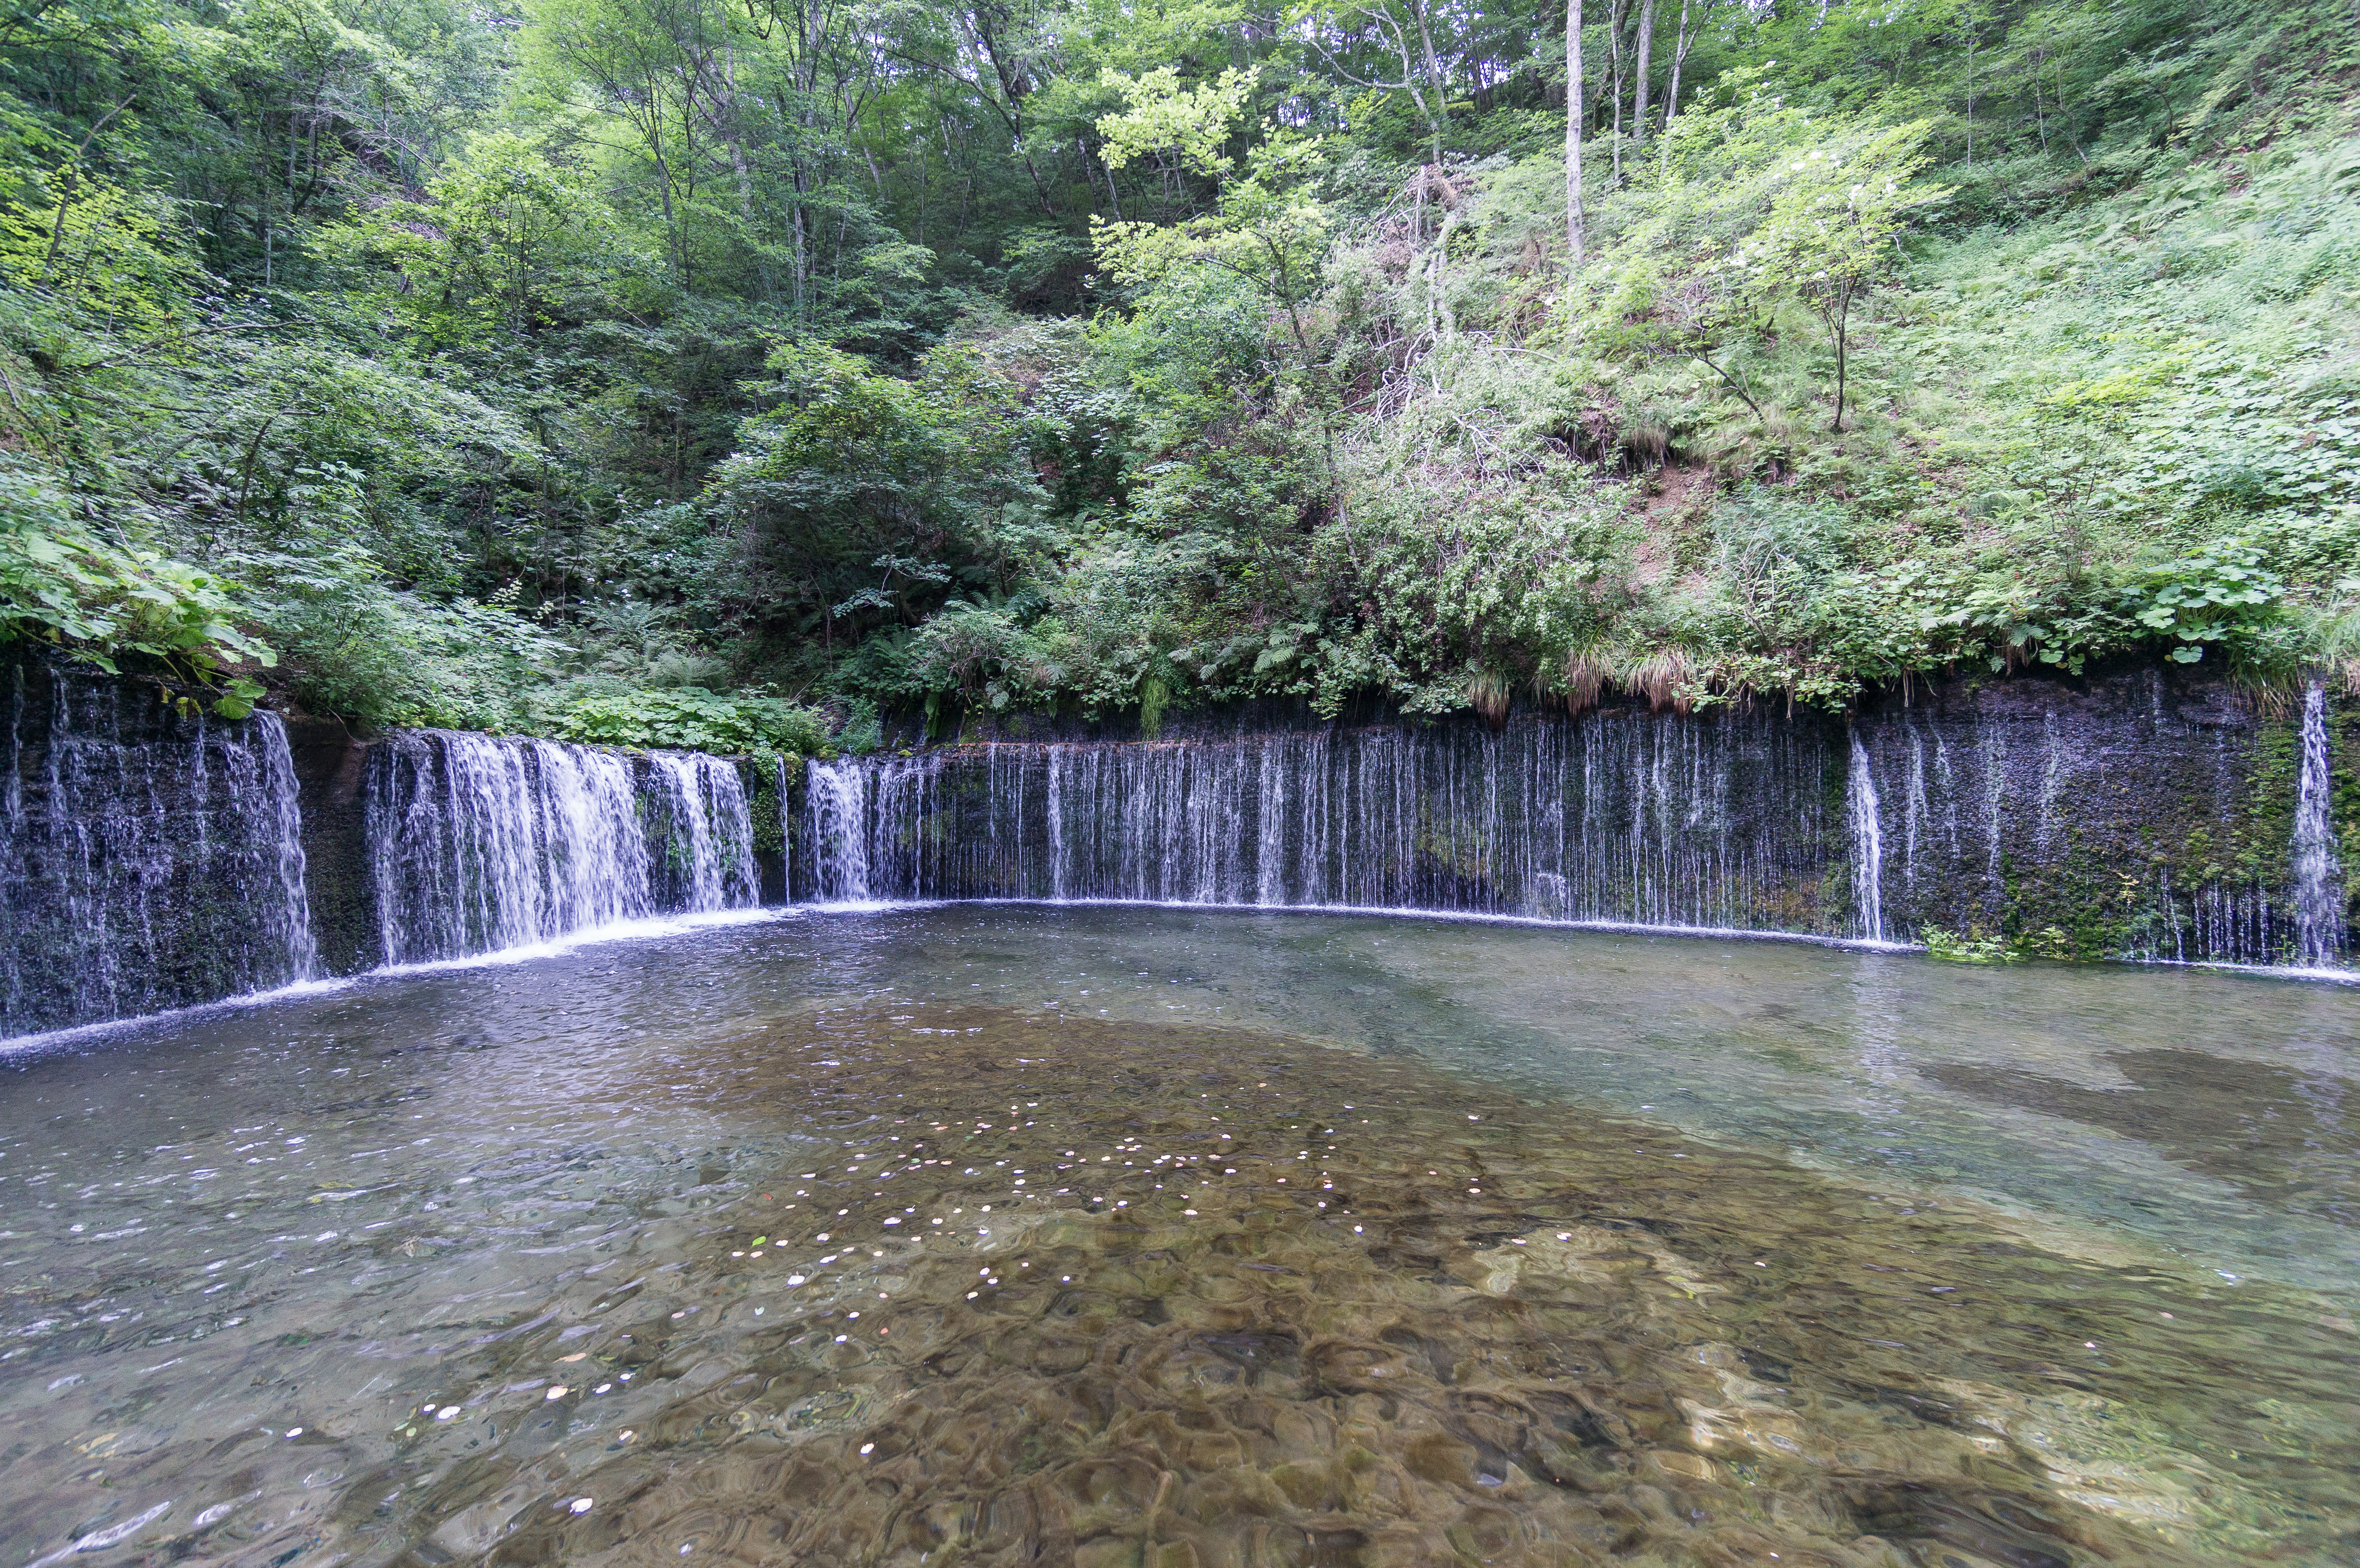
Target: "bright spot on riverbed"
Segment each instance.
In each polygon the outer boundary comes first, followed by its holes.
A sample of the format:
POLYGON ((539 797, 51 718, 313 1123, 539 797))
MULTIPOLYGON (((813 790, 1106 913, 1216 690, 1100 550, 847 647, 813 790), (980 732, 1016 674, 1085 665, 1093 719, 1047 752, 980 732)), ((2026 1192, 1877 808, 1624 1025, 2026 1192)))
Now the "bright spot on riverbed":
POLYGON ((563 1398, 569 1390, 563 1385, 549 1388, 544 1398, 548 1400, 553 1401, 563 1398))
POLYGON ((569 1507, 570 1512, 578 1515, 588 1512, 595 1505, 595 1498, 586 1496, 573 1500, 569 1507))

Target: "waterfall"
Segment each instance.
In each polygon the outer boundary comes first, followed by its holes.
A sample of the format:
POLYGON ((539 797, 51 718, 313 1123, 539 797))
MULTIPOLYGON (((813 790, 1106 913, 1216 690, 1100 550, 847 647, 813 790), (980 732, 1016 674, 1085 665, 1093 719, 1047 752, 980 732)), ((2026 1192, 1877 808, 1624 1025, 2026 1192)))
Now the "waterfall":
POLYGON ((1460 720, 1265 729, 1206 727, 1150 741, 1000 741, 811 767, 789 896, 826 901, 982 898, 1410 910, 1675 930, 1734 930, 1908 942, 1934 929, 2061 957, 2333 966, 2347 953, 2323 694, 2306 699, 2293 859, 2286 857, 2286 791, 2266 722, 2223 686, 2147 673, 2075 688, 2037 681, 1942 687, 1907 708, 1868 708, 1848 725, 1742 709, 1686 717, 1601 710, 1575 719, 1520 713, 1500 732, 1460 720))
POLYGON ((0 791, 0 1037, 153 1012, 310 979, 316 968, 294 773, 284 724, 271 713, 224 722, 147 686, 21 659, 3 668, 7 725, 0 791))
POLYGON ((792 850, 796 813, 788 783, 788 759, 781 755, 776 761, 771 783, 777 806, 782 898, 784 887, 792 885, 792 850))
POLYGON ((753 858, 751 821, 738 770, 727 761, 702 754, 656 753, 650 760, 671 831, 667 851, 661 858, 656 904, 670 912, 708 912, 756 903, 759 877, 753 858))
POLYGON ((443 731, 400 731, 372 751, 366 827, 385 962, 401 964, 442 960, 544 942, 570 933, 657 915, 748 907, 757 899, 749 818, 738 770, 720 759, 665 752, 642 759, 577 745, 443 731))
MULTIPOLYGON (((1879 797, 1868 752, 1856 730, 1851 735, 1847 786, 1847 803, 1852 855, 1852 883, 1859 933, 1871 942, 1885 941, 1883 883, 1884 844, 1879 797)), ((1910 844, 1914 853, 1914 832, 1910 844)))
MULTIPOLYGON (((1740 709, 1681 717, 1606 709, 1575 719, 1520 713, 1498 733, 1469 720, 1172 730, 1156 742, 1006 741, 809 765, 793 800, 778 779, 788 898, 829 901, 988 898, 1407 910, 1591 924, 1912 941, 1938 929, 2046 954, 2342 968, 2351 953, 2328 694, 2311 686, 2298 724, 2258 714, 2225 685, 2154 671, 2072 685, 2033 681, 1944 685, 1910 709, 1865 708, 1851 724, 1740 709)), ((331 931, 334 969, 465 957, 661 915, 747 909, 762 897, 742 766, 722 758, 421 730, 341 745, 324 771, 269 713, 225 723, 146 683, 96 676, 24 654, 0 666, 5 767, 0 769, 0 1038, 268 990, 322 971, 314 916, 331 931)))
POLYGON ((627 759, 583 747, 453 732, 411 731, 391 736, 374 754, 367 827, 384 956, 392 964, 445 959, 543 942, 574 930, 646 917, 653 912, 646 844, 627 759))
POLYGON ((806 773, 813 847, 806 858, 814 867, 817 881, 816 897, 823 902, 865 901, 869 898, 868 788, 870 773, 859 761, 848 760, 808 764, 806 773))
POLYGON ((1006 743, 809 768, 795 892, 820 901, 992 898, 1242 906, 1428 909, 1590 922, 1767 930, 1798 914, 1816 920, 1826 742, 1819 726, 1729 713, 1709 721, 1516 724, 1502 735, 1459 724, 1253 733, 1132 743, 1006 743))
POLYGON ((2298 964, 2310 969, 2340 966, 2344 953, 2345 895, 2334 836, 2332 764, 2325 693, 2316 681, 2306 691, 2300 738, 2300 757, 2293 844, 2295 894, 2295 954, 2298 964))

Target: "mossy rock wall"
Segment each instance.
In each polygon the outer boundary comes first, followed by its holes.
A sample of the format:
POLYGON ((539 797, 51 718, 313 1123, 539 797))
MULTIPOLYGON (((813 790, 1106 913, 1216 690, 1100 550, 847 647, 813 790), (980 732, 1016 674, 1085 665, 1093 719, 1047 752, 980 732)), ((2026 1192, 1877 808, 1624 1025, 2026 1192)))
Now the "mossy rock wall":
POLYGON ((286 722, 299 790, 309 901, 321 972, 331 976, 354 975, 383 962, 366 827, 365 785, 370 744, 340 720, 290 714, 286 722))
MULTIPOLYGON (((2295 945, 2292 844, 2300 760, 2300 702, 2256 699, 2223 681, 2143 670, 2085 682, 2021 680, 1946 686, 1863 714, 1859 728, 1875 776, 1884 830, 1883 889, 1888 926, 1913 937, 1938 931, 2036 955, 2083 959, 2109 956, 2271 964, 2289 960, 2295 945)), ((2331 713, 2343 842, 2360 845, 2359 724, 2347 708, 2331 713)))
MULTIPOLYGON (((2300 754, 2300 699, 2271 701, 2185 670, 2131 670, 2081 681, 2025 677, 1917 687, 1844 719, 1763 709, 1685 715, 1613 705, 1576 717, 1524 707, 1494 728, 1470 717, 1412 718, 1373 709, 1328 722, 1281 702, 1167 717, 1157 738, 1072 713, 972 718, 953 744, 869 757, 857 844, 840 818, 795 827, 792 890, 808 898, 857 860, 869 898, 1120 898, 1210 904, 1407 908, 1583 921, 1915 940, 2003 955, 2284 964, 2296 950, 2292 845, 2300 754)), ((2335 824, 2346 865, 2360 866, 2360 710, 2331 706, 2335 824)))

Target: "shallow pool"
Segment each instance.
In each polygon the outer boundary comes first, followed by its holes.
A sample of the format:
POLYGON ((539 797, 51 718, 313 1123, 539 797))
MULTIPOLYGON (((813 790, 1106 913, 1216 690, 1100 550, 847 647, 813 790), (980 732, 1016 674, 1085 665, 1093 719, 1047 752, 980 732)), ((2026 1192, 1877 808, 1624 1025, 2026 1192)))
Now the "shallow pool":
POLYGON ((1941 1565, 2350 1561, 2360 1544, 2358 992, 2244 975, 2114 968, 1973 969, 1818 947, 1302 915, 968 907, 783 918, 211 1011, 39 1045, 0 1062, 0 1532, 8 1562, 1114 1563, 1750 1563, 1941 1565))

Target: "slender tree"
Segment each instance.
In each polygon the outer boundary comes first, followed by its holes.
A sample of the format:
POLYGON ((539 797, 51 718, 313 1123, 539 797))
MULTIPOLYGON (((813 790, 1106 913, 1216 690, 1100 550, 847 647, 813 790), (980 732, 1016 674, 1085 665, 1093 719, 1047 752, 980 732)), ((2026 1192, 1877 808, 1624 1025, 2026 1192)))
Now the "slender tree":
POLYGON ((1633 138, 1633 149, 1643 147, 1647 132, 1647 121, 1650 104, 1650 67, 1656 0, 1643 0, 1638 19, 1634 70, 1635 75, 1633 138))
POLYGON ((1584 216, 1582 192, 1582 145, 1584 104, 1581 44, 1582 22, 1582 0, 1568 0, 1567 28, 1567 122, 1566 150, 1568 252, 1572 263, 1578 267, 1584 259, 1584 216))
POLYGON ((1609 53, 1609 69, 1605 89, 1611 99, 1612 189, 1620 189, 1624 137, 1623 116, 1624 57, 1623 41, 1624 24, 1628 14, 1628 0, 1610 0, 1606 37, 1609 53))
MULTIPOLYGON (((1692 30, 1690 24, 1691 0, 1682 0, 1675 43, 1675 49, 1664 106, 1664 125, 1667 133, 1678 111, 1678 96, 1683 65, 1713 5, 1713 0, 1702 0, 1696 7, 1696 25, 1692 30)), ((1662 156, 1664 168, 1668 170, 1669 143, 1667 136, 1662 156)))

